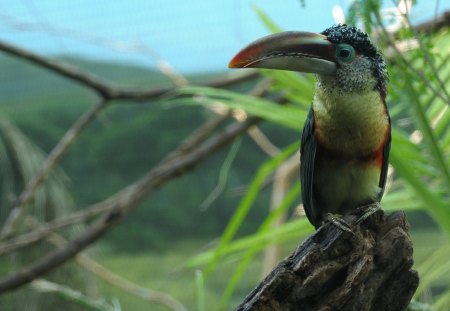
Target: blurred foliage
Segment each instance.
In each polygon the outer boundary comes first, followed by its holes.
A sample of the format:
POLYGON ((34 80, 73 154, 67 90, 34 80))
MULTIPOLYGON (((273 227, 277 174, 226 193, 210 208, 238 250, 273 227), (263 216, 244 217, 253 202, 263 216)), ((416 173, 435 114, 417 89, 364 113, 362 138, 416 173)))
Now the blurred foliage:
MULTIPOLYGON (((38 171, 45 158, 44 152, 34 144, 14 125, 0 114, 0 223, 3 223, 10 212, 10 208, 24 186, 38 171)), ((61 170, 55 170, 50 175, 46 183, 38 190, 27 217, 32 219, 25 219, 24 224, 19 229, 20 233, 28 232, 37 221, 42 222, 71 213, 74 209, 74 203, 68 188, 68 178, 61 170)), ((12 310, 17 308, 21 310, 56 310, 63 306, 68 310, 80 310, 78 306, 63 301, 59 298, 48 294, 40 294, 29 288, 25 287, 15 292, 3 295, 0 304, 0 310, 12 310)), ((21 250, 9 253, 0 257, 0 274, 5 275, 17 270, 39 258, 55 247, 45 241, 21 250)), ((86 288, 87 277, 86 272, 72 264, 70 264, 48 275, 49 279, 65 283, 78 288, 86 288)), ((61 233, 67 237, 81 229, 81 224, 61 233)))
MULTIPOLYGON (((168 106, 159 101, 142 104, 118 103, 111 106, 83 133, 62 161, 61 166, 70 178, 70 182, 66 185, 80 208, 101 200, 140 177, 156 164, 199 124, 211 117, 212 113, 202 108, 183 105, 168 106)), ((267 157, 248 137, 244 137, 228 173, 228 177, 218 199, 207 210, 200 210, 199 206, 209 195, 219 181, 220 168, 229 151, 225 149, 206 161, 195 171, 168 184, 131 213, 121 226, 108 233, 106 239, 116 251, 144 252, 150 249, 164 250, 170 241, 176 240, 220 235, 233 212, 232 206, 237 205, 258 166, 267 157), (182 207, 179 198, 184 198, 182 207), (203 224, 200 228, 196 221, 203 224), (233 163, 239 163, 238 169, 233 163)), ((95 102, 95 97, 87 91, 35 66, 6 57, 0 57, 0 67, 10 68, 13 64, 15 79, 0 79, 0 92, 5 92, 0 108, 21 130, 32 141, 37 143, 45 152, 49 152, 71 124, 88 108, 88 102, 95 102), (5 89, 14 88, 20 76, 25 88, 31 92, 9 93, 5 89), (51 84, 55 91, 48 92, 45 86, 51 84)), ((102 77, 112 74, 113 81, 121 85, 129 85, 141 77, 145 80, 154 82, 154 87, 170 85, 158 73, 137 68, 69 59, 82 67, 91 68, 102 77), (119 71, 128 72, 121 77, 119 71)), ((271 140, 282 146, 297 140, 299 128, 288 132, 274 124, 262 124, 262 129, 271 140)), ((251 211, 251 220, 239 234, 250 233, 263 219, 266 208, 251 211)), ((192 81, 208 81, 221 76, 205 74, 188 78, 192 81)), ((262 207, 269 198, 269 192, 263 192, 258 201, 262 207)), ((238 90, 248 90, 256 81, 237 86, 238 90)))
MULTIPOLYGON (((93 299, 87 296, 80 292, 74 290, 66 286, 52 282, 42 279, 38 279, 31 282, 31 287, 38 292, 45 293, 50 293, 55 295, 66 301, 71 302, 79 307, 84 308, 88 310, 99 311, 121 311, 120 305, 116 300, 114 304, 110 305, 101 299, 93 299)), ((61 308, 61 305, 58 305, 58 308, 61 308)))

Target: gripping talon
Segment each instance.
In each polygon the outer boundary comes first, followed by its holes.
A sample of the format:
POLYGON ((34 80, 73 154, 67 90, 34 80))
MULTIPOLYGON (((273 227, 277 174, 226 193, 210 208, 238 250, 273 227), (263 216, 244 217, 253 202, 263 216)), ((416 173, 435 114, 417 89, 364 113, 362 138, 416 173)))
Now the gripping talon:
POLYGON ((349 224, 340 216, 335 214, 327 213, 325 217, 325 219, 333 224, 340 229, 346 232, 353 234, 353 232, 351 229, 349 224))
POLYGON ((363 214, 362 215, 356 222, 357 224, 360 223, 365 220, 372 215, 378 211, 381 210, 381 206, 377 201, 377 203, 366 206, 364 207, 367 207, 363 214))

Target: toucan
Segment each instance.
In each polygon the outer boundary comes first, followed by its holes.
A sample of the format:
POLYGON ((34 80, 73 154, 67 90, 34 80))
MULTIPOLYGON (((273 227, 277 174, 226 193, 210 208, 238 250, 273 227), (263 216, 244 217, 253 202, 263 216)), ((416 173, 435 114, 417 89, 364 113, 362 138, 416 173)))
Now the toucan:
POLYGON ((385 61, 381 53, 371 42, 367 34, 355 27, 339 24, 328 28, 320 33, 289 31, 269 35, 251 43, 236 54, 229 64, 229 68, 258 68, 277 69, 316 74, 315 94, 302 132, 300 149, 301 155, 300 173, 303 204, 306 216, 316 229, 325 223, 330 221, 346 231, 351 231, 344 217, 366 207, 365 218, 380 208, 379 204, 385 189, 391 140, 391 122, 386 102, 388 75, 385 61))

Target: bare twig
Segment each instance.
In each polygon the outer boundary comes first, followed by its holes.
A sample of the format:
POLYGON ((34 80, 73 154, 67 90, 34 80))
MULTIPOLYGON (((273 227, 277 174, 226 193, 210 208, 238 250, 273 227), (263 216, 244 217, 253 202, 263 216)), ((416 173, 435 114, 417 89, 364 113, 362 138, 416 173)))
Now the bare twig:
POLYGON ((101 265, 84 254, 80 254, 75 257, 75 261, 83 267, 103 280, 127 293, 152 303, 157 303, 166 306, 172 310, 177 311, 186 311, 187 309, 176 299, 166 293, 142 287, 124 278, 101 265))
POLYGON ((0 50, 12 55, 26 60, 45 68, 53 71, 65 77, 80 83, 99 93, 104 98, 111 98, 111 89, 97 77, 89 73, 84 72, 75 67, 38 55, 31 52, 3 42, 0 42, 0 50))
POLYGON ((113 226, 126 215, 130 208, 134 206, 138 203, 149 193, 165 182, 188 171, 198 164, 205 158, 231 141, 237 136, 244 132, 260 119, 250 118, 246 122, 240 123, 234 123, 228 126, 224 131, 208 140, 200 146, 188 153, 177 158, 171 160, 169 164, 163 164, 158 166, 152 170, 137 183, 127 189, 120 197, 116 198, 113 208, 102 216, 91 226, 78 236, 73 239, 64 247, 54 251, 40 258, 30 265, 11 275, 0 279, 0 293, 14 289, 33 280, 54 269, 74 256, 86 247, 101 237, 113 226))
POLYGON ((405 69, 414 73, 414 75, 418 76, 421 80, 436 96, 440 98, 446 103, 450 105, 450 98, 448 98, 441 92, 433 86, 427 77, 420 71, 415 69, 414 67, 410 66, 408 62, 402 54, 391 37, 391 36, 387 31, 383 23, 379 12, 374 12, 374 14, 377 24, 378 25, 389 44, 394 50, 398 60, 404 65, 405 69))
MULTIPOLYGON (((75 256, 75 261, 82 267, 114 286, 134 296, 136 296, 148 302, 162 304, 175 311, 187 311, 187 309, 177 300, 171 296, 163 292, 148 289, 141 287, 134 283, 114 273, 97 262, 84 253, 81 253, 75 256)), ((66 246, 68 242, 61 236, 55 233, 53 233, 46 239, 52 244, 60 248, 66 246)), ((39 222, 34 219, 30 221, 32 227, 40 226, 39 222)))
MULTIPOLYGON (((38 55, 27 50, 0 41, 0 50, 14 56, 31 62, 41 67, 45 68, 71 80, 75 81, 85 86, 98 93, 102 98, 109 99, 124 99, 136 101, 140 101, 152 99, 174 89, 174 87, 170 87, 146 90, 141 90, 129 88, 121 88, 114 86, 110 83, 103 81, 98 77, 92 74, 70 65, 38 55)), ((246 80, 256 78, 257 72, 250 72, 247 74, 241 75, 210 82, 207 85, 214 87, 221 87, 238 83, 246 80)))
MULTIPOLYGON (((141 100, 150 98, 155 96, 163 91, 162 89, 157 90, 143 91, 127 89, 121 89, 114 87, 107 83, 103 82, 97 77, 89 73, 84 72, 76 68, 41 56, 5 43, 0 41, 0 50, 8 53, 14 56, 30 61, 38 65, 53 71, 65 77, 78 82, 90 88, 98 93, 102 98, 97 105, 80 117, 66 133, 52 151, 39 171, 26 187, 13 206, 0 233, 0 239, 4 239, 12 234, 24 213, 27 209, 26 207, 33 199, 36 191, 63 155, 74 140, 79 136, 81 132, 98 114, 111 100, 116 99, 141 100)), ((232 80, 225 80, 221 81, 217 81, 210 85, 217 85, 229 83, 232 80)), ((249 77, 243 77, 235 78, 233 81, 240 81, 249 77)), ((165 92, 170 89, 164 89, 165 92)))
POLYGON ((106 100, 102 99, 88 111, 80 117, 66 133, 51 152, 41 167, 40 171, 35 176, 29 183, 26 188, 15 202, 11 211, 7 218, 0 234, 0 238, 4 239, 14 232, 16 226, 27 209, 28 205, 32 200, 36 191, 42 182, 46 179, 50 172, 81 132, 89 123, 93 121, 98 114, 108 103, 106 100))
POLYGON ((436 31, 449 26, 450 24, 450 11, 446 11, 437 16, 437 17, 425 22, 413 26, 413 29, 418 32, 423 32, 428 33, 436 31))
MULTIPOLYGON (((115 206, 116 198, 121 196, 127 188, 108 199, 63 217, 48 222, 45 226, 41 226, 37 229, 7 241, 0 242, 0 256, 1 256, 15 249, 22 248, 37 242, 46 237, 54 231, 73 224, 83 222, 97 215, 110 210, 115 206)), ((162 164, 166 164, 172 160, 190 151, 203 141, 215 130, 229 118, 230 113, 218 116, 207 121, 182 142, 176 150, 163 159, 162 164)), ((261 96, 267 91, 267 87, 271 85, 269 79, 264 79, 253 88, 249 93, 255 96, 261 96)), ((248 130, 255 129, 254 125, 248 130)))
POLYGON ((157 69, 171 80, 175 86, 181 86, 187 84, 187 80, 182 75, 175 71, 173 67, 168 63, 163 58, 157 51, 146 44, 139 41, 124 41, 98 35, 91 32, 85 32, 73 29, 61 27, 62 26, 55 27, 47 21, 42 23, 30 22, 18 19, 5 13, 0 13, 0 18, 2 22, 19 31, 39 31, 54 36, 69 38, 98 46, 106 47, 106 48, 121 52, 138 52, 146 57, 152 59, 157 69))
MULTIPOLYGON (((109 198, 103 201, 77 211, 69 215, 58 218, 51 221, 30 232, 21 235, 12 239, 0 242, 0 256, 18 248, 22 248, 42 240, 54 231, 64 227, 79 223, 84 222, 100 214, 111 210, 117 202, 117 198, 122 197, 132 186, 125 188, 109 198)), ((202 142, 223 123, 228 117, 228 115, 214 117, 207 121, 183 141, 176 150, 168 155, 160 164, 165 165, 171 161, 191 151, 202 142)))
POLYGON ((406 21, 408 26, 411 30, 412 31, 414 36, 419 44, 420 49, 423 55, 426 62, 427 62, 431 69, 433 73, 434 78, 437 82, 448 101, 448 104, 450 104, 450 95, 447 90, 445 83, 443 82, 437 69, 431 57, 429 52, 425 47, 421 39, 418 34, 418 33, 413 26, 409 17, 409 12, 407 12, 403 14, 404 21, 405 20, 406 21))
POLYGON ((270 140, 258 126, 254 126, 248 130, 248 135, 251 137, 261 150, 271 157, 275 157, 276 155, 280 153, 280 149, 271 142, 270 140))
POLYGON ((87 307, 89 310, 106 311, 113 311, 116 309, 114 307, 101 300, 89 297, 78 291, 76 291, 69 287, 64 285, 55 283, 47 280, 42 279, 38 279, 31 283, 31 287, 38 292, 55 294, 74 303, 87 307))
POLYGON ((221 125, 229 118, 229 114, 216 116, 212 118, 207 121, 201 126, 194 131, 191 135, 184 140, 175 151, 171 153, 161 161, 161 164, 166 164, 180 156, 187 153, 191 151, 202 142, 221 125))

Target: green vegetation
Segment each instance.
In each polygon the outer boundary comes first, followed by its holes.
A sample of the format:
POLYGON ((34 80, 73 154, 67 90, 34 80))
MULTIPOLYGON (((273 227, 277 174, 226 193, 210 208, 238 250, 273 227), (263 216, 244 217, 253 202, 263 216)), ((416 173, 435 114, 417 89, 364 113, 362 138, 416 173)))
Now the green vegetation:
MULTIPOLYGON (((271 93, 281 93, 290 101, 288 106, 275 106, 270 101, 242 94, 251 85, 237 86, 238 91, 195 87, 182 88, 172 96, 141 104, 114 103, 84 132, 61 163, 61 167, 71 179, 67 186, 75 202, 71 207, 80 209, 105 198, 140 177, 156 164, 188 134, 212 114, 204 107, 219 100, 233 109, 241 109, 269 120, 261 125, 262 130, 282 151, 277 157, 269 158, 248 138, 207 160, 193 172, 166 185, 130 213, 124 222, 107 235, 92 251, 94 257, 111 270, 141 286, 168 293, 193 310, 234 305, 259 281, 262 267, 261 251, 268 245, 281 244, 284 256, 313 229, 305 220, 293 216, 281 227, 274 229, 270 226, 284 213, 289 214, 299 202, 299 183, 294 183, 277 210, 269 211, 270 192, 266 177, 271 176, 280 162, 296 152, 301 127, 311 100, 313 85, 313 78, 289 72, 262 71, 263 76, 272 80, 271 93), (219 182, 219 175, 226 159, 232 158, 238 150, 227 172, 224 187, 218 198, 204 209, 199 208, 219 182)), ((419 48, 391 58, 391 81, 388 101, 394 126, 391 162, 396 174, 382 205, 387 211, 406 210, 412 226, 416 266, 422 278, 416 299, 433 305, 436 310, 444 310, 450 303, 449 234, 450 230, 449 189, 450 116, 446 102, 435 93, 446 96, 436 75, 447 85, 450 78, 450 67, 442 51, 448 51, 450 40, 448 30, 419 38, 428 56, 439 69, 438 73, 430 66, 423 68, 424 52, 419 48), (418 78, 418 72, 426 79, 418 78), (418 128, 422 135, 416 136, 418 128)), ((28 138, 45 152, 49 152, 66 130, 96 99, 95 94, 44 70, 9 57, 0 56, 0 70, 9 74, 0 76, 0 112, 3 117, 13 121, 28 138)), ((168 79, 155 72, 135 67, 93 62, 65 57, 66 61, 120 84, 138 87, 170 86, 168 79)), ((109 305, 117 298, 123 310, 167 310, 129 295, 98 279, 98 296, 106 298, 109 305)), ((371 7, 374 1, 356 1, 351 16, 362 16, 374 25, 379 22, 376 7, 371 7)), ((1 310, 14 310, 18 298, 9 293, 0 300, 1 310)), ((189 78, 192 82, 208 81, 220 75, 210 74, 189 78)), ((414 35, 409 29, 402 29, 396 39, 411 39, 414 35)), ((259 10, 258 14, 271 30, 277 27, 259 10)), ((390 42, 381 36, 379 44, 388 47, 390 42)), ((6 275, 9 266, 1 265, 1 274, 6 275)), ((60 297, 50 301, 59 308, 60 297)), ((6 216, 4 209, 0 209, 0 219, 6 216)))
MULTIPOLYGON (((113 103, 81 136, 62 162, 62 167, 71 179, 70 189, 79 208, 103 199, 141 176, 156 164, 200 123, 210 117, 210 113, 199 107, 168 107, 156 101, 151 103, 133 104, 113 103)), ((198 207, 218 183, 218 173, 228 150, 222 152, 202 165, 199 170, 171 183, 154 195, 128 216, 124 224, 109 234, 105 240, 117 246, 117 251, 143 251, 164 246, 168 241, 207 235, 218 236, 222 231, 239 199, 240 195, 235 195, 233 188, 247 186, 259 164, 266 156, 248 138, 244 138, 235 161, 239 163, 239 168, 231 167, 226 186, 218 201, 203 212, 198 207), (184 206, 179 206, 181 197, 184 206)), ((16 60, 0 57, 0 65, 7 69, 14 65, 14 78, 0 82, 5 89, 10 85, 24 83, 27 92, 6 93, 0 105, 2 113, 15 122, 24 134, 48 153, 71 124, 94 100, 94 95, 46 71, 16 60), (34 89, 29 85, 40 82, 34 89), (58 91, 48 93, 49 87, 58 91), (29 94, 28 87, 32 89, 29 94)), ((120 84, 130 85, 136 81, 132 77, 149 77, 149 81, 156 81, 155 88, 167 84, 161 82, 160 74, 131 67, 122 67, 77 60, 74 62, 93 69, 102 77, 112 73, 121 78, 120 84), (120 71, 128 73, 121 76, 120 71)), ((275 126, 266 123, 263 130, 281 145, 297 140, 298 132, 281 130, 275 126)), ((246 232, 250 232, 263 218, 265 208, 254 212, 246 232)), ((204 80, 210 75, 193 77, 193 80, 204 80)), ((261 203, 268 199, 268 193, 258 199, 261 203)))
MULTIPOLYGON (((144 287, 155 289, 169 293, 178 299, 191 310, 196 310, 195 268, 185 268, 185 259, 196 255, 207 245, 209 241, 192 240, 185 242, 171 244, 164 252, 152 251, 136 255, 137 254, 124 253, 118 254, 110 250, 104 250, 96 256, 102 264, 114 271, 118 272, 126 278, 144 287)), ((211 277, 205 287, 205 306, 214 306, 220 301, 224 284, 234 270, 238 257, 235 256, 220 264, 220 268, 211 277)), ((99 282, 100 290, 103 296, 110 301, 115 298, 119 300, 123 310, 131 310, 142 311, 146 310, 167 311, 165 307, 160 307, 129 295, 103 282, 99 282)), ((413 231, 412 237, 415 248, 415 257, 418 262, 422 262, 441 244, 448 243, 445 236, 436 231, 413 231)), ((253 260, 243 276, 230 301, 231 306, 240 302, 249 291, 261 280, 262 256, 257 255, 253 260)), ((283 244, 281 256, 287 256, 297 244, 297 240, 293 240, 283 244)), ((450 273, 442 274, 435 286, 443 288, 450 283, 450 273)))

